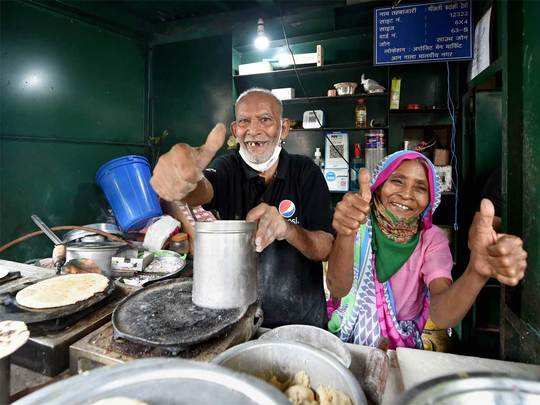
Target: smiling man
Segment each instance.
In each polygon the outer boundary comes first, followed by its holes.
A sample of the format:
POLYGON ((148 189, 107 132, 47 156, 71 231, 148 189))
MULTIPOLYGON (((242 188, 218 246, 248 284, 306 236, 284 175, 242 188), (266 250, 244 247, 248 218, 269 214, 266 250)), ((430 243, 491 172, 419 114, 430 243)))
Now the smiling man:
POLYGON ((308 157, 288 154, 282 147, 282 142, 288 137, 289 121, 282 117, 282 102, 266 89, 254 88, 240 94, 235 105, 236 120, 231 125, 231 130, 239 144, 239 150, 219 157, 209 163, 225 140, 225 127, 220 123, 213 129, 204 145, 197 149, 185 144, 176 145, 158 161, 151 183, 157 193, 169 202, 181 200, 191 205, 201 205, 218 211, 221 219, 254 221, 258 224, 255 239, 256 249, 260 253, 259 270, 260 288, 264 313, 264 326, 271 327, 295 323, 326 327, 326 307, 324 299, 322 263, 330 253, 333 238, 330 232, 331 215, 329 191, 320 169, 308 157))

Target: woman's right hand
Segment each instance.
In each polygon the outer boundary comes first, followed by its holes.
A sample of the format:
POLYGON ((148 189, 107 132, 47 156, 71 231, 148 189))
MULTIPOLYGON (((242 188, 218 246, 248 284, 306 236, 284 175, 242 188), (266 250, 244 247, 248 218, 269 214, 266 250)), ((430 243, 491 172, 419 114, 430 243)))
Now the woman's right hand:
POLYGON ((370 175, 368 169, 362 168, 358 174, 360 191, 356 193, 348 192, 337 205, 334 214, 332 225, 339 236, 354 236, 358 230, 360 226, 366 222, 370 211, 371 196, 370 181, 370 175))

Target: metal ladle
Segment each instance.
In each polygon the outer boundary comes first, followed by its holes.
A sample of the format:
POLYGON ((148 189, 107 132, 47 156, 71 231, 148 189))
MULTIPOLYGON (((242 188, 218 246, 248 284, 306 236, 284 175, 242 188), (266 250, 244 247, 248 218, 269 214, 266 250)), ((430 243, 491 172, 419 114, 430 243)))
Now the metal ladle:
POLYGON ((58 275, 62 266, 66 260, 66 247, 60 238, 36 215, 34 214, 30 217, 33 221, 55 245, 52 256, 53 264, 56 267, 58 275))

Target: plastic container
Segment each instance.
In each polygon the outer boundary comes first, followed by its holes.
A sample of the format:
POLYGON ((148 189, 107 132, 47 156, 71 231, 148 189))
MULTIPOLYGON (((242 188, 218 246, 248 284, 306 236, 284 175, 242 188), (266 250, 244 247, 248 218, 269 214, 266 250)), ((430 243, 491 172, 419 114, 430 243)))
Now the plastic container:
POLYGON ((355 108, 355 127, 358 128, 366 128, 367 126, 367 109, 364 98, 361 98, 357 100, 357 104, 355 108))
POLYGON ((113 211, 120 227, 124 232, 138 230, 147 225, 149 219, 162 215, 158 197, 150 184, 151 175, 148 160, 142 156, 128 155, 110 161, 101 166, 96 175, 96 183, 102 188, 113 211))
POLYGON ((189 253, 189 246, 188 235, 185 233, 179 233, 174 235, 173 235, 170 240, 169 250, 173 251, 180 254, 185 254, 189 253))
POLYGON ((358 175, 361 168, 365 167, 364 161, 361 155, 361 151, 360 144, 356 143, 358 144, 354 144, 354 156, 352 160, 350 172, 350 191, 359 191, 359 184, 358 175))

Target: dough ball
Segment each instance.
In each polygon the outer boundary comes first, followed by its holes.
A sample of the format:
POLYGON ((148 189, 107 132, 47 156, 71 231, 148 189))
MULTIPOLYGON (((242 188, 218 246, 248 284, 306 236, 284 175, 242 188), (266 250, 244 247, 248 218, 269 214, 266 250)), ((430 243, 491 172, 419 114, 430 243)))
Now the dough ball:
POLYGON ((316 391, 318 396, 318 398, 320 405, 352 405, 352 401, 346 394, 341 391, 324 386, 319 386, 316 391))
POLYGON ((292 385, 300 385, 306 387, 310 387, 310 381, 309 377, 305 371, 301 370, 302 371, 297 372, 294 377, 293 380, 292 385))
POLYGON ((307 401, 313 401, 315 398, 314 392, 308 387, 301 385, 291 385, 285 392, 285 394, 290 401, 295 405, 300 405, 307 401))
POLYGON ((268 379, 266 379, 267 382, 272 385, 278 389, 283 392, 289 385, 289 381, 281 382, 279 380, 276 375, 270 375, 272 376, 268 379))

